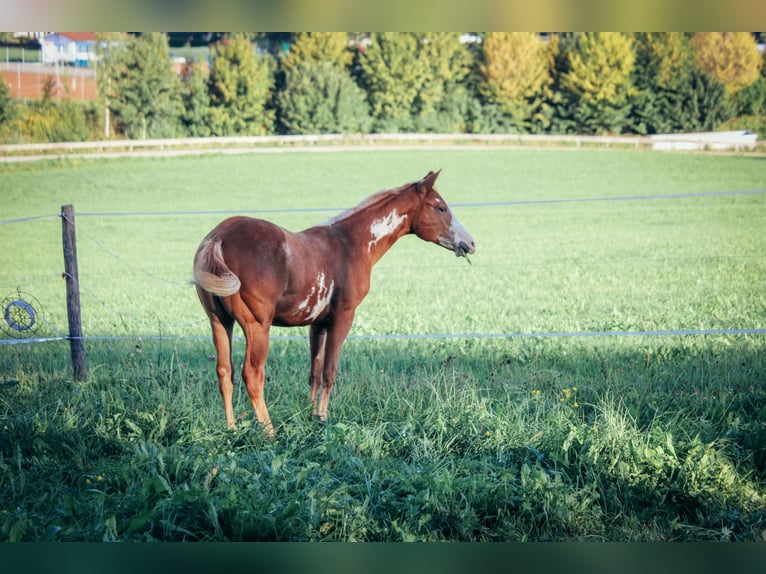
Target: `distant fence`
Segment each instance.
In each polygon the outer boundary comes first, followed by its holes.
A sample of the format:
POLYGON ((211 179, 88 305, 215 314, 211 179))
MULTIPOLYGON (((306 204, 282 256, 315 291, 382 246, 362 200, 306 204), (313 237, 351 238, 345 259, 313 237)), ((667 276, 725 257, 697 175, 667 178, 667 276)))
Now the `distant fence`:
POLYGON ((0 73, 3 79, 10 89, 10 97, 20 99, 41 99, 47 82, 52 81, 55 89, 51 97, 55 100, 62 100, 67 98, 80 101, 92 101, 96 99, 97 95, 95 71, 91 68, 43 64, 38 62, 34 63, 10 62, 0 62, 0 73))
POLYGON ((296 150, 307 151, 313 149, 330 150, 367 149, 393 146, 453 146, 467 150, 474 146, 487 147, 530 146, 583 148, 587 147, 668 150, 753 150, 764 147, 763 142, 757 142, 757 134, 745 131, 643 136, 532 135, 528 134, 343 134, 219 137, 134 140, 118 140, 29 144, 12 144, 0 146, 0 161, 30 161, 48 157, 73 156, 99 154, 110 157, 160 153, 174 154, 261 151, 267 152, 296 150))

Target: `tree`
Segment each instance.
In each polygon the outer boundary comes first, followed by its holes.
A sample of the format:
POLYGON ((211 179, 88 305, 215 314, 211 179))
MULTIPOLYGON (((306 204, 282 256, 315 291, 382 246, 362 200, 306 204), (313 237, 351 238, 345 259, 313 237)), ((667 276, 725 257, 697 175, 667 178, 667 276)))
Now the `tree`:
POLYGON ((418 58, 421 64, 424 76, 422 85, 419 87, 415 103, 416 111, 422 114, 428 114, 438 107, 446 92, 452 87, 461 84, 471 71, 471 60, 469 54, 461 44, 459 38, 459 34, 451 32, 439 32, 437 33, 424 33, 420 43, 418 58))
POLYGON ((287 133, 343 133, 360 131, 362 125, 369 129, 369 110, 364 93, 356 85, 348 72, 355 55, 349 48, 349 34, 344 32, 302 32, 294 35, 288 51, 279 61, 279 68, 276 78, 276 100, 278 109, 280 129, 287 133), (323 102, 320 93, 328 99, 323 102), (314 88, 310 82, 317 82, 314 88))
POLYGON ((279 93, 278 98, 281 125, 286 133, 357 133, 369 131, 371 123, 369 109, 364 92, 360 89, 348 74, 331 62, 321 62, 309 61, 290 68, 287 73, 284 89, 279 93))
POLYGON ((731 100, 727 95, 724 86, 700 70, 692 69, 690 73, 684 76, 683 84, 679 89, 679 96, 674 107, 668 109, 668 114, 675 118, 684 131, 713 131, 721 124, 731 118, 734 113, 734 107, 731 100))
POLYGON ((419 54, 422 39, 419 34, 388 32, 373 34, 371 45, 359 57, 361 80, 367 92, 376 131, 406 131, 412 127, 412 110, 420 87, 426 75, 419 54))
POLYGON ((10 119, 11 113, 11 106, 10 89, 4 80, 1 74, 0 77, 0 125, 1 125, 10 119))
POLYGON ((280 60, 280 67, 286 73, 304 63, 315 62, 330 62, 342 69, 348 68, 353 60, 353 53, 349 50, 348 41, 349 43, 348 33, 342 32, 303 32, 296 35, 287 54, 280 60))
POLYGON ((273 75, 273 59, 267 55, 256 55, 252 43, 244 35, 238 34, 232 38, 217 45, 215 50, 209 85, 211 101, 211 110, 210 121, 212 134, 221 136, 238 135, 264 135, 273 132, 274 111, 267 108, 274 82, 273 75))
POLYGON ((695 54, 688 33, 644 33, 635 36, 636 58, 634 81, 636 89, 633 99, 632 117, 634 130, 640 133, 663 133, 713 130, 732 117, 735 112, 734 103, 722 84, 711 75, 704 72, 695 64, 695 54))
POLYGON ((561 85, 565 92, 566 101, 565 106, 569 109, 562 108, 563 115, 568 116, 574 129, 581 133, 620 133, 627 126, 630 107, 629 97, 633 92, 631 80, 635 59, 631 38, 621 33, 612 32, 584 33, 578 40, 575 49, 568 52, 569 70, 561 77, 561 85))
POLYGON ((736 93, 734 97, 737 107, 737 111, 738 115, 756 116, 761 116, 761 123, 766 123, 766 50, 762 57, 762 63, 760 76, 754 83, 747 87, 736 93))
POLYGON ((690 76, 694 67, 692 50, 686 33, 671 32, 667 33, 640 33, 635 36, 636 63, 634 69, 633 81, 636 91, 632 99, 632 129, 639 133, 668 133, 683 130, 683 103, 691 84, 690 76))
POLYGON ((205 137, 210 135, 209 119, 210 109, 210 99, 207 82, 208 76, 202 64, 195 62, 190 62, 184 69, 182 76, 182 82, 183 86, 181 95, 182 105, 181 122, 187 134, 193 137, 205 137))
POLYGON ((97 40, 95 48, 97 57, 96 64, 96 78, 99 109, 103 110, 103 128, 104 138, 110 137, 114 132, 110 99, 112 88, 112 81, 116 77, 126 50, 128 36, 122 33, 97 33, 97 40))
POLYGON ((498 105, 503 114, 510 116, 512 124, 529 129, 534 113, 542 106, 546 88, 551 82, 549 53, 545 45, 537 34, 526 32, 490 32, 485 35, 482 47, 482 62, 479 67, 481 78, 479 90, 486 103, 498 105))
POLYGON ((367 92, 376 131, 410 131, 421 126, 438 124, 437 118, 456 93, 458 87, 470 72, 470 55, 460 43, 458 33, 375 33, 372 39, 372 44, 359 55, 360 80, 367 92))
POLYGON ((179 82, 171 64, 167 39, 162 33, 151 33, 125 39, 122 46, 106 48, 102 54, 107 55, 101 67, 100 87, 108 101, 108 105, 120 130, 131 138, 170 137, 177 135, 179 104, 179 82))
POLYGON ((698 67, 716 81, 724 85, 728 94, 734 94, 740 90, 753 84, 758 78, 763 62, 752 34, 745 32, 700 32, 693 35, 691 42, 694 52, 694 58, 698 67))
POLYGON ((664 32, 660 33, 639 33, 635 35, 636 65, 637 73, 641 73, 655 86, 661 89, 675 89, 681 81, 682 76, 688 74, 692 63, 692 54, 687 34, 682 32, 664 32))

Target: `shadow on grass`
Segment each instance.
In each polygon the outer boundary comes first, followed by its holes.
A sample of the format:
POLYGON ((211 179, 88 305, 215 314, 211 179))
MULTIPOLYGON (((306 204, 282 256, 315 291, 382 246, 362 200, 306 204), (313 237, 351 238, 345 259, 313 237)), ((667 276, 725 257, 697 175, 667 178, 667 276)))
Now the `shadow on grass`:
POLYGON ((635 339, 469 341, 348 341, 330 407, 330 423, 321 425, 311 417, 307 386, 308 344, 303 341, 273 341, 267 371, 266 399, 278 431, 275 440, 268 440, 255 422, 241 382, 236 385, 235 412, 241 415, 238 430, 226 432, 209 343, 194 341, 106 342, 89 345, 89 374, 86 383, 71 382, 66 344, 2 349, 0 469, 0 537, 4 540, 535 540, 566 539, 643 540, 759 540, 766 528, 763 486, 766 474, 765 354, 758 337, 679 337, 635 339))

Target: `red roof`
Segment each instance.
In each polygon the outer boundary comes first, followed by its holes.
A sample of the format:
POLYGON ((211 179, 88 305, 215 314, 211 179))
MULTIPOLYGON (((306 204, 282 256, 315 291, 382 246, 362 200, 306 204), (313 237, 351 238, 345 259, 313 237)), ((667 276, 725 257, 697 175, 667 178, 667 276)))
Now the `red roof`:
POLYGON ((96 41, 96 34, 92 32, 59 32, 59 36, 60 35, 69 39, 73 41, 78 42, 96 41))

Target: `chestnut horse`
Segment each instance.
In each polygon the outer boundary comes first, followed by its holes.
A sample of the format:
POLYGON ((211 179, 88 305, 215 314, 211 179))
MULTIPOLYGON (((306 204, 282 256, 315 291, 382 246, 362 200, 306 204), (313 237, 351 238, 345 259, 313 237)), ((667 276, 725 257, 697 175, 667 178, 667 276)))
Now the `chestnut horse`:
POLYGON ((270 326, 310 326, 310 395, 314 414, 326 422, 330 394, 336 375, 340 349, 350 330, 356 309, 369 291, 372 267, 400 237, 410 233, 446 248, 460 256, 475 253, 474 239, 453 214, 447 204, 433 186, 439 172, 430 172, 423 179, 372 195, 355 207, 324 223, 295 234, 267 221, 243 217, 232 217, 218 224, 200 244, 194 260, 194 280, 200 300, 209 318, 217 354, 217 376, 228 428, 236 427, 232 404, 232 332, 235 321, 242 328, 247 342, 242 375, 257 418, 270 435, 273 429, 263 395, 270 326))

